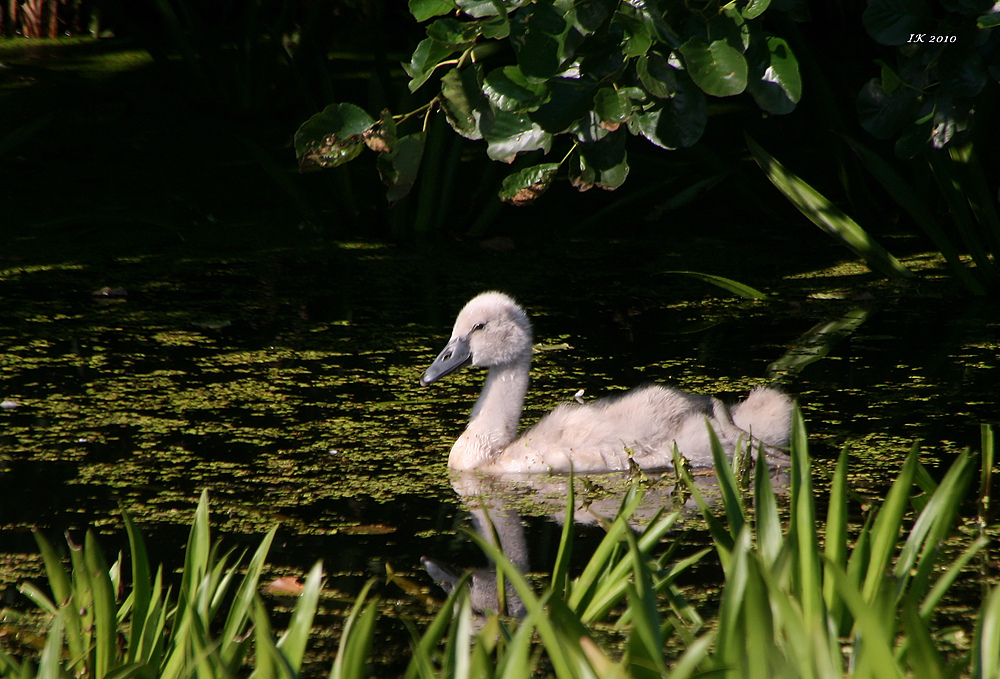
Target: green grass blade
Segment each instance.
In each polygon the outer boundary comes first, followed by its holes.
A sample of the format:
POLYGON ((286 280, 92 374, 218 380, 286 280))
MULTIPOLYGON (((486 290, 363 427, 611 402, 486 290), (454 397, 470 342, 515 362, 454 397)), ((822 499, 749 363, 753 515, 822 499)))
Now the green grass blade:
POLYGON ((909 504, 909 496, 911 491, 918 458, 918 451, 915 445, 908 456, 899 475, 890 490, 885 501, 879 510, 871 531, 871 555, 862 587, 863 598, 867 601, 872 602, 884 580, 890 564, 892 555, 896 548, 897 540, 903 517, 909 504))
POLYGON ((900 588, 898 596, 902 594, 902 588, 909 579, 908 597, 922 598, 926 592, 932 572, 936 565, 941 545, 953 528, 956 516, 974 472, 972 464, 973 458, 967 449, 956 457, 948 471, 921 512, 910 531, 903 548, 897 560, 894 573, 900 588))
POLYGON ((1000 674, 1000 653, 996 653, 1000 646, 1000 587, 995 587, 986 599, 980 611, 975 630, 971 656, 971 673, 972 679, 996 679, 1000 674))
POLYGON ((135 662, 141 649, 139 641, 143 637, 144 626, 147 622, 152 594, 152 580, 148 555, 142 535, 127 511, 122 510, 122 518, 125 525, 129 540, 132 565, 132 574, 131 597, 132 601, 131 616, 128 635, 130 642, 127 647, 126 662, 135 662))
POLYGON ((902 265, 851 218, 797 175, 789 171, 747 135, 746 140, 749 148, 756 161, 770 180, 802 214, 861 258, 872 268, 891 278, 912 277, 912 272, 902 265))
POLYGON ((277 530, 275 526, 265 535, 250 561, 242 581, 235 594, 227 615, 220 652, 223 660, 234 672, 242 665, 241 653, 245 651, 245 645, 236 640, 244 635, 245 628, 253 607, 265 561, 277 530))
POLYGON ((813 491, 811 477, 811 465, 809 460, 807 435, 801 411, 796 405, 793 415, 790 443, 791 469, 791 512, 789 533, 794 541, 794 558, 797 595, 800 599, 806 624, 811 625, 823 615, 823 593, 813 491))
POLYGON ((706 418, 705 425, 708 431, 713 461, 725 512, 730 536, 735 539, 742 531, 745 521, 744 505, 732 466, 713 428, 706 418))
POLYGON ((61 662, 62 658, 64 622, 62 614, 57 614, 53 620, 39 660, 39 664, 36 675, 37 679, 62 679, 63 675, 61 662))
POLYGON ((291 668, 297 674, 302 664, 303 658, 317 608, 323 573, 322 568, 322 561, 318 561, 312 568, 306 578, 302 593, 296 602, 292 615, 285 632, 277 643, 277 647, 281 650, 291 668))
POLYGON ((94 612, 94 637, 95 653, 94 676, 103 678, 112 667, 117 664, 117 645, 118 631, 116 619, 115 593, 102 552, 92 532, 88 531, 85 538, 84 556, 92 584, 94 612))
POLYGON ((960 261, 958 251, 952 241, 932 215, 932 212, 923 198, 893 167, 874 152, 859 142, 842 134, 845 140, 858 156, 867 169, 882 185, 899 206, 903 208, 931 240, 945 259, 955 276, 959 278, 968 291, 975 295, 984 295, 985 291, 973 272, 960 261))
POLYGON ((203 578, 209 573, 210 555, 212 551, 210 536, 210 528, 207 491, 203 491, 198 503, 186 547, 180 590, 178 594, 178 610, 176 616, 179 620, 184 617, 185 608, 197 600, 198 590, 203 578))
POLYGON ((778 514, 776 498, 773 490, 769 468, 764 454, 759 454, 757 458, 754 473, 754 495, 755 527, 757 547, 763 561, 769 567, 774 564, 779 555, 783 541, 781 522, 778 514))
MULTIPOLYGON (((848 512, 847 494, 848 449, 846 445, 841 450, 831 483, 824 537, 824 559, 826 563, 833 564, 842 569, 847 569, 848 540, 847 529, 848 512)), ((839 630, 843 631, 843 601, 835 596, 834 581, 828 572, 828 567, 824 564, 824 598, 828 613, 839 630)))
POLYGON ((661 272, 662 274, 681 275, 693 278, 710 284, 737 295, 746 299, 765 299, 769 296, 767 294, 740 282, 720 276, 700 272, 690 271, 671 270, 661 272))
POLYGON ((958 578, 973 557, 991 543, 987 538, 979 537, 957 557, 945 572, 940 576, 921 603, 920 614, 925 619, 929 619, 933 615, 944 596, 958 578))
POLYGON ((564 598, 568 598, 569 592, 567 588, 570 556, 572 552, 574 529, 574 522, 572 518, 575 513, 575 499, 574 476, 571 470, 568 480, 568 488, 566 506, 566 519, 563 523, 556 560, 552 573, 551 586, 552 590, 564 598))

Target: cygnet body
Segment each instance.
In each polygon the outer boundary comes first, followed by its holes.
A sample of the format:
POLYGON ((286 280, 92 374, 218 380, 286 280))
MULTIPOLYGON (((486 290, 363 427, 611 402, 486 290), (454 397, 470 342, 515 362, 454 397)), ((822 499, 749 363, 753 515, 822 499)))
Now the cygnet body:
POLYGON ((763 443, 770 448, 787 446, 791 428, 792 400, 776 389, 757 388, 742 402, 730 408, 712 396, 692 394, 659 385, 645 385, 616 396, 583 404, 567 403, 558 406, 518 439, 518 426, 528 386, 532 351, 532 328, 526 312, 512 299, 501 292, 486 292, 470 300, 458 315, 450 341, 421 378, 421 385, 428 385, 468 363, 489 368, 485 385, 472 411, 468 426, 452 447, 448 465, 455 469, 502 473, 568 472, 589 473, 629 470, 630 461, 645 471, 672 467, 674 446, 695 467, 712 466, 710 436, 706 424, 710 425, 730 457, 741 439, 744 445, 763 443))

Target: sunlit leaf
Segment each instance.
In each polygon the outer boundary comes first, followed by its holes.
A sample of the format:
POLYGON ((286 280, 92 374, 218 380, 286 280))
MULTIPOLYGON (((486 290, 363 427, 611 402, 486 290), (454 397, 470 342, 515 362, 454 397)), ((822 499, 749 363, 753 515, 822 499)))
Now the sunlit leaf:
POLYGON ((313 116, 303 124, 295 134, 294 141, 300 169, 304 170, 331 167, 341 165, 355 158, 364 149, 364 135, 376 124, 375 120, 362 109, 354 104, 343 103, 329 105, 321 112, 313 116))
POLYGON ((452 128, 462 136, 473 140, 482 138, 477 119, 476 109, 486 108, 487 104, 478 82, 478 68, 467 68, 461 71, 453 67, 441 78, 442 107, 452 128))
POLYGON ((683 275, 698 279, 748 299, 763 299, 767 298, 767 294, 746 285, 730 279, 719 276, 692 271, 664 271, 663 274, 674 274, 683 275))
POLYGON ((744 91, 747 85, 747 64, 742 54, 722 39, 709 42, 696 38, 691 38, 678 49, 683 56, 689 75, 700 88, 709 95, 721 97, 735 95, 744 91))
POLYGON ((771 181, 803 215, 865 260, 868 265, 890 277, 909 277, 914 275, 864 231, 858 224, 821 194, 796 175, 789 171, 747 136, 747 143, 756 161, 771 181))
POLYGON ((670 150, 691 146, 701 138, 707 122, 707 100, 703 92, 690 81, 683 77, 677 76, 677 92, 668 100, 659 102, 649 109, 635 114, 629 121, 629 127, 633 132, 637 131, 657 146, 670 150))
POLYGON ((433 17, 442 15, 453 11, 456 7, 454 0, 409 0, 408 5, 409 11, 417 22, 423 22, 433 17))
POLYGON ((636 67, 640 80, 648 93, 653 96, 662 99, 673 97, 677 90, 677 85, 674 68, 669 65, 664 57, 657 52, 651 52, 636 60, 636 67))
POLYGON ((540 149, 548 151, 553 137, 525 114, 515 114, 496 110, 491 118, 484 118, 479 125, 488 144, 487 153, 491 159, 511 163, 518 153, 540 149))
POLYGON ((756 53, 752 58, 752 69, 747 85, 748 90, 760 108, 775 114, 789 113, 794 109, 800 98, 802 85, 797 61, 787 44, 783 39, 772 36, 767 38, 765 43, 757 46, 756 53))
POLYGON ((511 65, 492 71, 486 76, 482 90, 491 103, 499 110, 509 112, 521 112, 534 111, 551 97, 547 83, 536 83, 528 80, 523 74, 519 66, 511 65))
POLYGON ((409 64, 404 64, 404 68, 411 79, 408 85, 410 91, 414 92, 426 82, 441 64, 455 53, 455 48, 428 37, 421 41, 413 53, 409 64))
POLYGON ((530 204, 544 193, 549 187, 559 167, 559 163, 542 163, 508 175, 504 180, 498 196, 504 201, 519 206, 530 204))

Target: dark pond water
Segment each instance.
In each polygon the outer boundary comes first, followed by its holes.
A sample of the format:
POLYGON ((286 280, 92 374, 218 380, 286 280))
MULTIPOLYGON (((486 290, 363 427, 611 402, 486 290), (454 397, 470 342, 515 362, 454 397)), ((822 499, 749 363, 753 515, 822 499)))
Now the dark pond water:
MULTIPOLYGON (((938 293, 935 281, 901 290, 844 266, 809 276, 788 273, 767 302, 742 302, 678 276, 659 275, 679 253, 641 258, 654 243, 616 244, 569 243, 506 255, 474 251, 453 254, 425 254, 364 241, 293 252, 263 252, 241 257, 120 257, 96 264, 67 261, 37 266, 6 262, 0 273, 0 401, 0 538, 5 604, 18 606, 17 581, 40 573, 31 527, 39 527, 52 537, 96 528, 110 553, 124 544, 119 508, 127 508, 151 539, 153 559, 176 566, 199 492, 209 489, 216 531, 228 544, 251 547, 274 522, 281 526, 270 560, 273 575, 301 574, 317 559, 325 560, 329 589, 348 600, 370 576, 384 577, 387 566, 432 593, 436 590, 420 565, 423 554, 461 565, 483 562, 460 529, 469 525, 469 511, 454 489, 445 463, 451 441, 460 432, 483 375, 472 369, 424 390, 416 381, 449 333, 453 315, 467 298, 484 289, 503 288, 518 297, 534 315, 540 345, 524 420, 530 421, 582 388, 590 398, 652 380, 735 399, 771 376, 800 400, 810 431, 819 487, 841 445, 851 444, 855 488, 877 498, 914 441, 923 441, 924 461, 936 469, 964 446, 978 447, 979 424, 995 420, 999 313, 991 306, 938 293), (606 265, 609 258, 627 263, 620 272, 606 265)), ((427 614, 423 600, 387 584, 383 648, 406 648, 408 636, 392 616, 427 614)), ((544 570, 560 527, 545 518, 552 506, 522 510, 535 569, 544 570)), ((344 603, 328 606, 329 636, 317 657, 324 668, 344 603)), ((388 650, 381 662, 396 669, 399 657, 388 650)))
MULTIPOLYGON (((55 539, 95 529, 110 556, 125 545, 120 508, 129 510, 148 537, 154 561, 176 568, 200 491, 210 492, 215 533, 231 546, 252 548, 271 525, 280 524, 267 577, 302 574, 318 559, 325 561, 328 591, 312 673, 325 675, 346 604, 369 577, 384 578, 387 566, 430 594, 437 591, 419 561, 425 555, 461 565, 483 563, 463 531, 471 521, 445 465, 450 444, 462 428, 483 376, 472 369, 424 390, 417 381, 448 335, 455 313, 468 298, 488 288, 509 291, 531 311, 540 345, 524 418, 527 423, 584 388, 589 398, 654 380, 735 400, 759 384, 775 381, 800 400, 809 432, 819 493, 841 446, 852 446, 852 486, 865 498, 879 498, 914 441, 922 441, 923 460, 934 472, 965 446, 978 447, 979 425, 997 420, 1000 311, 995 303, 957 297, 918 242, 898 236, 885 244, 922 274, 920 282, 898 288, 867 272, 798 215, 754 215, 722 187, 687 210, 648 224, 640 214, 615 212, 590 240, 573 237, 571 225, 604 205, 597 196, 554 187, 537 208, 502 213, 495 230, 514 237, 513 252, 451 242, 411 249, 299 230, 302 216, 258 165, 235 152, 227 125, 199 118, 166 81, 138 71, 117 85, 91 76, 7 80, 0 122, 7 130, 56 111, 53 125, 0 165, 0 594, 3 607, 27 608, 16 583, 41 574, 32 527, 55 539), (662 272, 690 269, 733 278, 769 292, 767 301, 745 302, 684 276, 662 272)), ((377 649, 380 676, 398 674, 410 639, 399 617, 421 618, 430 611, 421 597, 381 583, 384 600, 377 649)), ((533 569, 545 571, 559 530, 551 503, 519 502, 533 569)), ((718 572, 708 563, 683 585, 710 610, 718 572)), ((284 156, 295 119, 254 129, 284 156)), ((300 183, 320 205, 330 187, 314 175, 300 183)), ((600 533, 581 528, 581 559, 600 533)), ((692 550, 708 541, 695 527, 686 537, 692 550)), ((0 645, 23 644, 0 624, 0 645)), ((341 233, 334 207, 326 208, 331 233, 341 233)), ((664 154, 655 154, 645 171, 663 171, 664 154)), ((978 580, 997 577, 988 570, 968 580, 972 599, 978 580)))

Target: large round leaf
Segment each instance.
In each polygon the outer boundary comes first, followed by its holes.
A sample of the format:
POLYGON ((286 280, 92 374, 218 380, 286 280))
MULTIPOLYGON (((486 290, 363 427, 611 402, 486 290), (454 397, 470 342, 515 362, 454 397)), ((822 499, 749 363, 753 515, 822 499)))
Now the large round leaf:
POLYGON ((488 142, 487 153, 491 159, 509 163, 513 161, 518 153, 540 149, 547 151, 551 148, 552 137, 529 118, 527 114, 517 114, 494 110, 491 115, 483 115, 480 121, 480 126, 484 139, 488 142))
POLYGON ((784 114, 793 111, 801 96, 801 79, 796 58, 783 39, 771 36, 765 42, 753 44, 752 51, 755 55, 747 88, 760 108, 775 114, 784 114))
POLYGON ((747 64, 741 53, 722 40, 715 40, 710 43, 698 38, 691 38, 679 48, 691 77, 704 92, 713 96, 730 96, 742 93, 747 85, 747 64))
POLYGON ((488 106, 480 88, 478 77, 478 67, 468 68, 462 71, 453 67, 441 79, 441 103, 447 119, 455 131, 465 138, 476 140, 483 138, 479 127, 479 112, 488 106))
POLYGON ((642 84, 648 93, 654 97, 664 99, 672 97, 676 90, 676 84, 675 69, 669 65, 665 57, 657 52, 651 52, 636 59, 636 70, 642 84))
POLYGON ((639 133, 656 145, 669 150, 692 146, 702 137, 707 120, 707 101, 703 92, 686 78, 677 77, 677 91, 674 97, 668 100, 659 102, 652 108, 634 116, 629 120, 629 129, 634 133, 639 133))
POLYGON ((874 136, 881 139, 887 139, 915 120, 920 106, 917 92, 908 87, 899 88, 891 95, 886 93, 879 78, 873 78, 863 88, 858 97, 857 105, 861 126, 874 136))
POLYGON ((566 41, 569 25, 566 21, 563 14, 551 5, 543 3, 538 3, 532 7, 532 11, 524 16, 519 16, 511 22, 511 40, 517 60, 523 74, 528 77, 540 81, 546 80, 562 70, 564 62, 569 55, 566 50, 566 41))
POLYGON ((543 163, 513 173, 507 176, 503 181, 499 196, 502 200, 517 206, 523 206, 529 204, 538 198, 547 190, 559 168, 559 163, 543 163))

